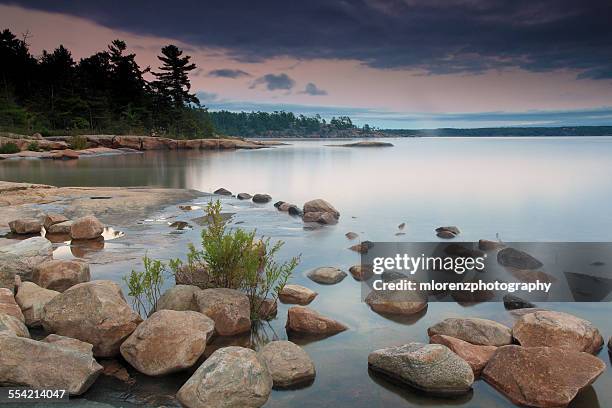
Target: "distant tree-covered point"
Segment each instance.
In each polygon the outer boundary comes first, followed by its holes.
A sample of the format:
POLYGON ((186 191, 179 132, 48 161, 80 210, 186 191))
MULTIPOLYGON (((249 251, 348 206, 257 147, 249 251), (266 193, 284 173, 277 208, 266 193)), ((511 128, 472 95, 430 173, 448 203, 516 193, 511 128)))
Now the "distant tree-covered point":
POLYGON ((425 137, 430 136, 453 137, 493 137, 497 136, 504 137, 510 137, 557 136, 612 136, 612 126, 565 126, 561 127, 512 127, 464 128, 414 129, 386 129, 381 132, 388 136, 403 137, 425 137))

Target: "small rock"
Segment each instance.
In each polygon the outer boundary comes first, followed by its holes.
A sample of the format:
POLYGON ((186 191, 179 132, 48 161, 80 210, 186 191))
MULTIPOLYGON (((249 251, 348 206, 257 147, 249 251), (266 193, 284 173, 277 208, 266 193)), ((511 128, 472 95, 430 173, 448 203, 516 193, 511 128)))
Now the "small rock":
POLYGON ((311 309, 303 306, 294 306, 288 309, 288 314, 286 326, 287 329, 298 333, 315 334, 335 334, 346 330, 349 328, 341 323, 318 313, 311 309))
POLYGON ((93 345, 79 340, 67 337, 54 334, 51 334, 40 341, 59 346, 65 348, 78 351, 87 354, 93 355, 93 345))
POLYGON ((406 224, 404 221, 402 224, 401 222, 398 226, 398 229, 401 230, 403 230, 405 228, 406 224))
POLYGON ((195 297, 195 294, 202 290, 198 287, 193 285, 177 285, 165 291, 160 297, 157 302, 156 309, 158 311, 163 310, 186 311, 199 311, 195 297))
POLYGON ((44 218, 43 223, 43 225, 46 231, 48 231, 50 227, 56 224, 61 223, 68 221, 70 221, 64 215, 55 213, 47 213, 44 218))
POLYGON ((252 196, 252 201, 256 203, 266 203, 270 201, 271 201, 272 197, 270 195, 266 194, 256 194, 252 196))
POLYGON ((20 308, 15 300, 12 290, 5 288, 0 288, 0 312, 14 317, 23 322, 25 321, 23 314, 20 308))
POLYGON ((376 350, 368 355, 368 365, 372 368, 424 392, 442 396, 449 396, 465 394, 470 390, 474 380, 473 372, 470 365, 445 346, 437 344, 408 343, 402 346, 376 350))
POLYGON ((61 292, 77 284, 90 281, 90 271, 89 264, 81 261, 73 260, 51 260, 42 263, 35 267, 32 278, 40 287, 56 291, 61 292))
POLYGON ((79 240, 81 239, 86 240, 95 239, 103 235, 104 226, 95 216, 91 215, 84 217, 80 218, 74 221, 71 227, 70 234, 72 239, 79 240))
POLYGON ((357 233, 353 232, 348 232, 344 235, 348 238, 346 239, 352 240, 357 238, 360 236, 357 233))
POLYGON ((100 363, 103 367, 102 374, 108 376, 115 378, 130 385, 135 384, 136 381, 132 378, 124 366, 116 360, 111 360, 105 359, 100 361, 100 363))
POLYGON ((68 234, 69 236, 73 223, 73 221, 67 221, 55 224, 54 224, 46 228, 47 234, 68 234))
POLYGON ((0 349, 12 351, 8 353, 0 353, 0 384, 17 384, 38 389, 64 389, 71 395, 81 395, 94 383, 103 368, 89 354, 43 342, 12 336, 0 336, 0 349))
POLYGON ((238 199, 243 200, 247 200, 252 198, 252 195, 248 193, 239 193, 237 196, 238 199))
POLYGON ((404 290, 400 291, 394 290, 381 291, 373 290, 365 297, 365 303, 369 305, 372 310, 378 313, 402 315, 406 316, 415 314, 426 308, 428 304, 426 296, 418 292, 404 290))
POLYGON ((543 266, 541 262, 532 256, 525 252, 512 248, 504 248, 497 253, 497 262, 503 266, 510 267, 523 270, 530 270, 537 269, 543 266))
POLYGON ((334 214, 335 218, 339 218, 340 214, 331 204, 326 201, 322 199, 317 199, 306 202, 303 206, 303 211, 305 215, 310 212, 316 212, 329 213, 334 214))
POLYGON ((434 230, 437 232, 437 233, 445 231, 449 232, 456 236, 460 234, 460 230, 455 226, 442 226, 444 227, 439 227, 434 230))
POLYGON ((160 310, 154 313, 137 327, 135 331, 123 342, 120 348, 121 354, 127 362, 139 371, 150 376, 159 376, 179 371, 193 366, 204 352, 208 340, 214 331, 214 322, 208 317, 198 312, 188 311, 160 310))
POLYGON ((431 337, 437 334, 441 335, 445 335, 463 340, 476 345, 500 346, 512 343, 512 336, 511 329, 497 322, 491 320, 476 318, 448 318, 428 328, 428 335, 431 337))
POLYGON ((136 328, 142 320, 139 315, 134 312, 126 302, 119 285, 115 282, 103 280, 96 280, 76 285, 56 296, 44 306, 42 324, 46 331, 73 338, 92 344, 95 357, 112 357, 118 354, 120 345, 136 328))
POLYGON ((484 239, 480 239, 478 245, 480 250, 486 251, 493 250, 501 249, 506 247, 506 245, 501 242, 488 240, 484 239))
POLYGON ((334 267, 321 267, 311 271, 306 275, 315 282, 322 284, 327 284, 329 285, 338 283, 344 279, 347 275, 346 272, 334 267))
POLYGON ((295 206, 290 206, 288 209, 288 211, 289 215, 298 216, 303 216, 303 212, 299 207, 295 206))
POLYGON ((8 334, 26 338, 30 338, 29 332, 27 328, 23 322, 14 316, 3 313, 0 313, 0 338, 4 334, 8 333, 8 334))
POLYGON ((514 337, 523 347, 536 347, 543 346, 581 352, 585 352, 595 354, 600 350, 603 344, 603 339, 599 331, 591 322, 566 313, 551 311, 537 311, 523 316, 515 323, 512 332, 514 337))
POLYGON ((195 296, 199 311, 214 320, 216 332, 222 336, 228 336, 250 331, 251 326, 250 315, 250 303, 248 297, 238 290, 222 288, 200 290, 195 296))
POLYGON ((534 308, 535 305, 517 296, 509 294, 503 296, 504 307, 508 310, 520 309, 527 308, 534 308))
POLYGON ((191 285, 199 287, 201 289, 206 289, 211 287, 208 271, 205 266, 195 266, 191 267, 188 265, 183 265, 174 273, 175 281, 176 285, 191 285))
POLYGON ((315 376, 315 367, 313 362, 309 355, 299 346, 289 341, 272 341, 264 346, 259 354, 265 362, 272 377, 274 388, 283 388, 292 387, 311 382, 315 376))
POLYGON ((192 376, 180 389, 177 394, 177 398, 182 405, 188 408, 259 408, 267 402, 273 384, 271 376, 265 364, 252 349, 231 346, 216 350, 195 372, 192 376))
POLYGON ((9 222, 9 227, 12 233, 17 234, 37 234, 41 232, 41 228, 42 226, 39 220, 32 218, 27 218, 25 219, 20 219, 14 220, 9 222))
POLYGON ((442 335, 435 335, 430 338, 430 343, 437 344, 441 344, 447 346, 452 351, 468 363, 472 369, 475 377, 479 376, 486 365, 497 349, 495 346, 488 346, 474 345, 463 340, 448 336, 442 335))
POLYGON ((374 245, 371 241, 364 241, 360 243, 350 247, 349 249, 359 253, 364 254, 368 252, 374 245))
POLYGON ((60 293, 60 292, 43 288, 32 282, 23 282, 20 287, 16 297, 17 302, 21 308, 25 318, 25 322, 28 327, 40 327, 43 316, 43 307, 60 293))
POLYGON ((436 233, 437 237, 444 239, 452 239, 456 237, 456 233, 455 235, 453 232, 445 230, 441 230, 436 233))
POLYGON ((370 265, 365 265, 357 264, 359 265, 354 265, 349 268, 349 271, 352 276, 355 280, 360 281, 367 280, 372 274, 372 266, 370 265))
POLYGON ((215 189, 214 194, 227 196, 231 196, 232 194, 230 191, 224 188, 220 188, 216 190, 215 189))
POLYGON ((266 320, 270 320, 276 317, 278 309, 278 304, 276 300, 269 298, 261 300, 261 304, 259 306, 259 318, 266 320))
POLYGON ((275 208, 279 209, 281 205, 285 203, 284 201, 278 201, 273 204, 275 208))
POLYGON ((586 353, 545 347, 522 347, 514 345, 508 345, 498 349, 483 370, 482 376, 484 380, 516 404, 523 406, 547 408, 552 407, 565 407, 572 401, 579 391, 593 383, 606 367, 605 363, 596 357, 586 353))
POLYGON ((299 285, 291 284, 287 284, 282 289, 279 294, 279 298, 283 303, 290 304, 307 305, 312 302, 318 293, 307 288, 299 285))
POLYGON ((175 228, 177 230, 183 230, 189 228, 191 228, 191 226, 188 222, 184 221, 176 221, 169 224, 170 229, 171 228, 175 228))

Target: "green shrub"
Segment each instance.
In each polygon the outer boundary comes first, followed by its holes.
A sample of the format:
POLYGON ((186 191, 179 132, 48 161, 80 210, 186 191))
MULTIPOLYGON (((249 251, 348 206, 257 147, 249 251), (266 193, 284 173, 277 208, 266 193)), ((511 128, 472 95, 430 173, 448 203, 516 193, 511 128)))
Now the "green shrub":
POLYGON ((158 260, 152 260, 146 254, 143 260, 145 271, 136 271, 132 270, 129 276, 124 276, 123 279, 126 283, 128 287, 128 294, 132 299, 133 308, 144 318, 148 317, 155 309, 161 293, 161 289, 165 280, 165 276, 167 272, 166 265, 158 260))
POLYGON ((8 142, 1 145, 0 146, 0 154, 8 154, 19 153, 20 151, 19 147, 14 143, 12 142, 8 142))
POLYGON ((85 136, 79 135, 73 135, 69 143, 69 147, 73 150, 82 150, 87 148, 88 146, 87 138, 85 136))
POLYGON ((37 141, 31 141, 33 142, 29 143, 27 150, 32 151, 36 151, 34 152, 40 151, 40 149, 39 145, 37 141))
POLYGON ((249 298, 251 309, 252 320, 256 321, 260 319, 260 311, 263 299, 269 298, 276 301, 279 293, 285 285, 299 262, 299 256, 282 263, 277 262, 275 258, 284 243, 279 241, 272 245, 269 238, 256 239, 256 232, 247 232, 239 228, 228 230, 221 214, 221 203, 217 201, 208 203, 206 210, 208 225, 202 230, 201 249, 197 249, 194 245, 190 245, 186 264, 177 259, 170 261, 170 267, 175 274, 182 268, 187 268, 193 273, 200 274, 205 273, 207 276, 198 281, 206 281, 209 287, 219 287, 237 289, 243 291, 249 298))

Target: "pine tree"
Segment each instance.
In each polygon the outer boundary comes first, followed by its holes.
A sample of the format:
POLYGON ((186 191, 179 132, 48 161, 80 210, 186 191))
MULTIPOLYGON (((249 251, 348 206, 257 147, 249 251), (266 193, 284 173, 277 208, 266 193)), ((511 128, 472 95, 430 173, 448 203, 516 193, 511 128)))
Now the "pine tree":
POLYGON ((159 68, 162 72, 152 74, 159 79, 155 85, 157 89, 166 95, 170 98, 175 108, 179 109, 191 103, 199 105, 199 101, 197 97, 189 92, 191 87, 188 73, 196 68, 196 64, 190 63, 190 56, 182 56, 183 51, 174 45, 169 45, 162 48, 162 55, 157 57, 164 64, 159 68))

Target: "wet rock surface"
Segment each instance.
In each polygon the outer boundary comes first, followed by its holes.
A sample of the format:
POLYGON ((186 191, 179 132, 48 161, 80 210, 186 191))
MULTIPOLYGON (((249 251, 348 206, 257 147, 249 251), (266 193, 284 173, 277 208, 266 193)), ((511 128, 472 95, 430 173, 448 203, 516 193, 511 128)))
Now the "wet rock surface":
POLYGON ((428 328, 428 335, 431 337, 437 334, 444 335, 457 338, 476 345, 500 346, 511 344, 512 340, 512 333, 511 329, 497 322, 491 320, 476 318, 448 318, 428 328))

